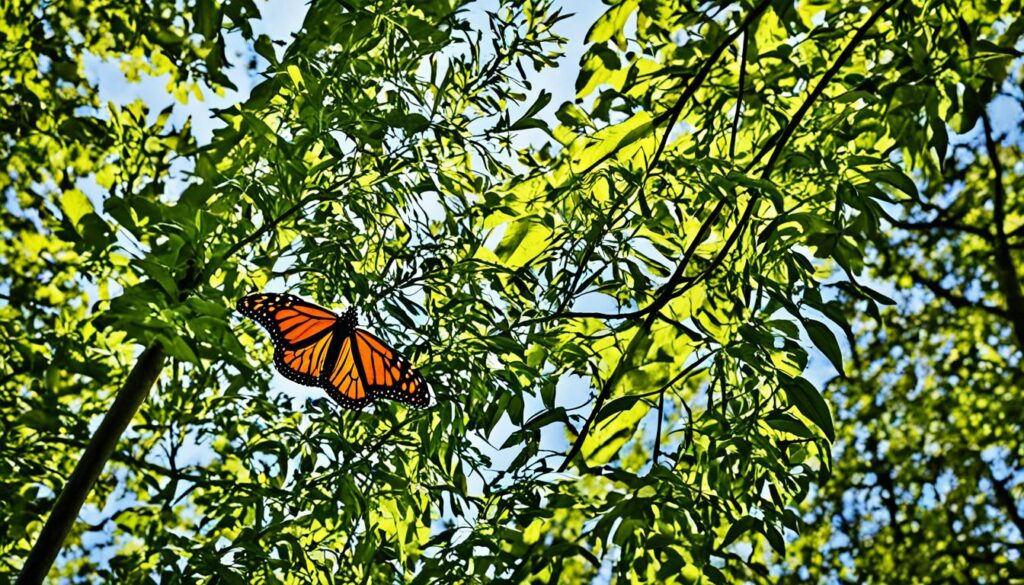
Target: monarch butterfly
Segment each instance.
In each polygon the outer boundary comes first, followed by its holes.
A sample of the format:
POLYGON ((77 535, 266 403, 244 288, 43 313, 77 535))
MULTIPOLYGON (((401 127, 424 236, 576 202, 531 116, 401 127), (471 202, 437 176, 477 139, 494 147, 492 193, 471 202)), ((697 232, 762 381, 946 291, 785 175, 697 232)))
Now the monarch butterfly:
POLYGON ((359 409, 377 398, 389 398, 420 408, 428 406, 431 397, 426 382, 412 367, 408 360, 371 333, 357 327, 357 314, 353 307, 341 315, 289 294, 248 294, 237 302, 238 311, 259 324, 270 333, 275 347, 274 359, 277 369, 286 377, 301 384, 324 388, 335 401, 345 408, 359 409))

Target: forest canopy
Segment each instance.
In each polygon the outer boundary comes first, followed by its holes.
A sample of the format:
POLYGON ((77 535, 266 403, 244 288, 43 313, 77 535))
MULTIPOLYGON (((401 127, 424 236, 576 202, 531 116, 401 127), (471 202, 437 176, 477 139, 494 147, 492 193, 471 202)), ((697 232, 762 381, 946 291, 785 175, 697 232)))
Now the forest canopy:
POLYGON ((0 578, 25 583, 462 583, 1005 582, 1024 578, 1024 296, 1017 259, 1024 261, 1024 10, 1019 2, 767 0, 693 3, 670 0, 543 1, 243 0, 10 3, 0 12, 0 190, 0 578), (433 403, 423 410, 383 399, 357 411, 275 373, 274 339, 234 310, 240 297, 265 291, 291 293, 340 313, 354 307, 362 326, 406 356, 430 387, 433 403))

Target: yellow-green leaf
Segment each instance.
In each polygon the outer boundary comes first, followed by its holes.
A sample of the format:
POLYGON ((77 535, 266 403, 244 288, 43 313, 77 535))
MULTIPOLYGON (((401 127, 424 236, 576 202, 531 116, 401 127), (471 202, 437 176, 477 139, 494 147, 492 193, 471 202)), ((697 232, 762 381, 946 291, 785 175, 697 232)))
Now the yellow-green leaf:
POLYGON ((73 225, 78 226, 82 217, 93 211, 93 207, 91 203, 84 193, 77 189, 73 189, 63 192, 60 198, 60 202, 65 215, 73 225))
POLYGON ((637 401, 632 407, 597 424, 584 441, 582 448, 582 452, 587 461, 588 465, 601 465, 609 462, 633 436, 640 422, 647 414, 651 407, 646 401, 637 401))
POLYGON ((589 31, 586 38, 587 43, 600 43, 612 39, 620 50, 626 50, 625 26, 627 21, 638 5, 639 0, 626 0, 613 7, 598 18, 589 31))
POLYGON ((550 228, 543 224, 540 218, 536 216, 526 216, 518 219, 508 225, 506 233, 496 248, 495 253, 504 264, 512 268, 518 268, 524 266, 541 253, 545 247, 552 232, 550 228))

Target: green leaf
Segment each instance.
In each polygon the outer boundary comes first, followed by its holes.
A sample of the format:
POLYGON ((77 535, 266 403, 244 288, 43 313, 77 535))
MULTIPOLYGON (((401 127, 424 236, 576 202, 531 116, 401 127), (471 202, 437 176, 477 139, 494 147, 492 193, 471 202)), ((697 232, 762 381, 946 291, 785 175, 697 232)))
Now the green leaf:
POLYGON ((829 360, 839 373, 845 375, 842 352, 840 347, 832 331, 824 324, 818 321, 811 319, 805 319, 803 323, 811 340, 814 344, 829 360))
POLYGON ((537 542, 541 538, 544 521, 539 518, 535 518, 524 530, 522 540, 524 544, 531 545, 537 542))
POLYGON ((216 38, 220 29, 220 14, 218 9, 214 0, 198 0, 195 11, 196 28, 199 33, 208 40, 212 40, 216 38))
POLYGON ((1021 57, 1024 53, 1012 47, 998 45, 986 39, 979 39, 975 42, 974 47, 977 51, 981 52, 1006 55, 1013 57, 1021 57))
POLYGON ((642 419, 647 415, 651 408, 645 401, 638 401, 632 407, 606 419, 601 423, 595 423, 592 430, 584 441, 581 452, 589 465, 594 466, 607 463, 617 456, 622 448, 632 437, 642 419))
POLYGON ((551 231, 538 216, 525 216, 517 219, 507 225, 506 233, 493 252, 508 266, 512 268, 518 268, 527 264, 538 256, 546 247, 551 231))
POLYGON ((71 189, 63 192, 60 198, 61 207, 65 215, 74 226, 78 227, 83 217, 88 214, 93 212, 93 207, 91 203, 84 193, 77 189, 71 189))
POLYGON ((33 409, 18 416, 15 422, 20 425, 24 425, 32 429, 55 431, 59 430, 61 425, 59 417, 53 412, 44 411, 39 409, 33 409))
POLYGON ((737 521, 731 524, 721 545, 724 549, 734 542, 741 536, 746 533, 760 529, 762 523, 759 519, 749 516, 744 516, 737 521))
POLYGON ((405 116, 401 123, 401 127, 405 129, 411 134, 415 134, 423 131, 429 128, 431 122, 426 117, 418 113, 412 113, 405 116))
POLYGON ((293 65, 288 65, 286 68, 286 72, 293 83, 299 88, 303 87, 305 83, 302 72, 297 66, 293 65))
POLYGON ((981 98, 972 87, 968 86, 963 89, 960 106, 960 110, 950 123, 956 132, 963 134, 968 132, 976 126, 978 121, 985 106, 981 98))
POLYGON ((807 427, 804 423, 797 418, 786 413, 777 413, 765 418, 765 422, 772 428, 804 438, 813 438, 814 434, 807 427))
POLYGON ((612 400, 605 405, 595 420, 595 424, 599 423, 609 417, 626 410, 630 410, 635 406, 637 402, 643 399, 641 396, 623 396, 612 400))
POLYGON ((599 86, 604 83, 614 84, 625 79, 626 72, 622 70, 619 56, 612 50, 603 44, 597 43, 590 48, 583 56, 581 62, 581 69, 577 77, 575 87, 577 91, 576 98, 582 98, 590 94, 599 86))
POLYGON ((552 98, 552 94, 546 90, 542 90, 534 102, 520 118, 509 127, 510 130, 521 130, 529 128, 547 128, 547 123, 542 120, 535 117, 545 107, 549 104, 552 98))
POLYGON ((194 296, 188 298, 186 302, 187 306, 198 314, 215 317, 224 317, 230 313, 230 310, 222 305, 215 303, 194 296))
POLYGON ((270 37, 266 35, 260 35, 254 44, 254 50, 271 64, 276 65, 278 61, 277 60, 276 51, 274 50, 273 43, 270 37))
POLYGON ((653 117, 646 112, 641 112, 622 122, 600 130, 589 140, 576 142, 569 149, 573 156, 572 164, 574 169, 582 170, 593 166, 615 154, 630 153, 629 159, 638 158, 642 160, 645 156, 653 155, 655 139, 651 132, 653 124, 653 117))
POLYGON ((576 129, 584 127, 593 127, 593 124, 586 112, 576 105, 570 102, 565 102, 560 106, 555 115, 559 122, 568 127, 576 129))
POLYGON ((786 551, 786 547, 784 539, 780 531, 771 524, 766 523, 763 525, 765 535, 769 543, 772 547, 781 557, 785 557, 786 551))
POLYGON ((867 178, 874 181, 887 183, 902 191, 915 201, 919 199, 919 195, 918 190, 912 179, 900 171, 894 170, 874 170, 864 172, 863 175, 867 178))
POLYGON ((884 305, 890 306, 894 306, 897 304, 895 300, 880 292, 864 285, 859 285, 857 289, 873 300, 884 305))
POLYGON ((157 261, 148 259, 137 259, 132 261, 132 264, 139 267, 142 272, 158 284, 166 294, 168 298, 176 298, 179 292, 177 284, 169 269, 157 261))
POLYGON ((613 40, 618 48, 624 51, 626 47, 625 30, 626 23, 639 4, 639 0, 625 0, 607 11, 597 19, 588 32, 585 41, 589 43, 602 43, 609 40, 613 40))
POLYGON ((157 337, 162 343, 167 354, 172 357, 183 362, 197 364, 201 362, 193 350, 185 340, 179 336, 175 335, 159 335, 157 337))
POLYGON ((800 413, 817 426, 831 442, 835 440, 835 434, 832 416, 828 405, 822 396, 807 380, 801 377, 790 378, 782 374, 783 386, 790 404, 794 405, 800 413))

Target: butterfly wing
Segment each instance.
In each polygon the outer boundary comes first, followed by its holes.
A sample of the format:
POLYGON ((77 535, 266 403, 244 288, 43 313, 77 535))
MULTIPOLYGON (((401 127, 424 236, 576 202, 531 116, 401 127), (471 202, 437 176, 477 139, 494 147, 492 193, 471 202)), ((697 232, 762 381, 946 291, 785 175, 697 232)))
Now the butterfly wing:
POLYGON ((364 383, 366 393, 373 398, 386 398, 399 401, 421 409, 430 404, 430 394, 426 382, 420 374, 414 370, 408 360, 375 336, 362 329, 356 329, 350 337, 350 346, 354 347, 354 354, 356 370, 364 383))
POLYGON ((333 399, 346 408, 359 409, 372 400, 365 383, 360 375, 352 348, 353 335, 342 340, 337 358, 329 374, 324 377, 322 386, 326 389, 333 399))
POLYGON ((248 295, 238 301, 237 308, 242 314, 255 321, 270 333, 275 347, 274 357, 277 368, 286 378, 305 385, 321 386, 325 365, 335 334, 335 325, 339 318, 333 312, 291 295, 267 293, 248 295))
POLYGON ((359 409, 378 397, 390 398, 421 408, 429 405, 430 397, 426 382, 412 367, 406 359, 370 333, 354 328, 355 313, 351 312, 340 318, 335 313, 291 295, 267 293, 246 296, 238 301, 237 308, 244 315, 254 320, 270 333, 275 347, 275 364, 282 375, 298 383, 325 388, 335 401, 345 408, 359 409), (340 338, 350 327, 353 333, 340 338))

